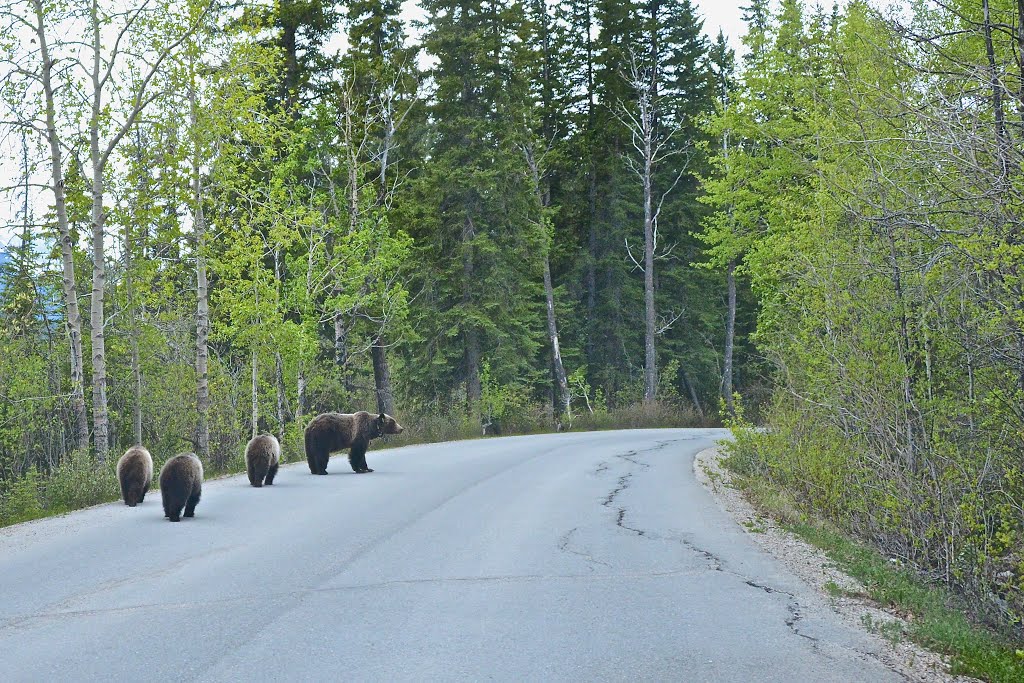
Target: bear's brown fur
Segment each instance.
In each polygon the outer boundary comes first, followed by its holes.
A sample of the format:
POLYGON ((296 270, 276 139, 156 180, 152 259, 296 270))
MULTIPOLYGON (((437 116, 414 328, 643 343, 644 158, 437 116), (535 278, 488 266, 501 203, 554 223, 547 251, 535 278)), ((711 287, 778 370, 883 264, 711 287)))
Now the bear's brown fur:
POLYGON ((147 449, 141 446, 132 446, 119 459, 116 466, 116 472, 123 499, 126 505, 133 507, 142 502, 151 484, 153 476, 153 459, 147 449))
POLYGON ((194 517, 194 510, 200 499, 203 476, 203 465, 195 453, 183 453, 170 458, 164 465, 160 473, 159 480, 165 516, 172 522, 179 522, 184 508, 184 517, 194 517))
POLYGON ((245 453, 249 483, 255 487, 261 487, 265 484, 272 485, 279 466, 280 452, 280 444, 274 436, 269 434, 262 434, 255 437, 248 442, 245 453))
POLYGON ((325 475, 330 454, 350 447, 349 458, 350 464, 354 472, 361 473, 373 472, 366 464, 365 454, 371 440, 389 434, 399 434, 404 430, 394 418, 383 413, 376 415, 363 411, 352 414, 326 413, 316 416, 305 429, 305 451, 311 473, 325 475))

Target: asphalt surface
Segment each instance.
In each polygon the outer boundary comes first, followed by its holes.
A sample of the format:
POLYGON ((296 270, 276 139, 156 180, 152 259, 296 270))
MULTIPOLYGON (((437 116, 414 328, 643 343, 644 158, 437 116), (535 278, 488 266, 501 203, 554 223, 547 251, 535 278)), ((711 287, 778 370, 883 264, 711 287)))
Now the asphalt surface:
POLYGON ((835 620, 826 606, 757 547, 693 478, 692 458, 724 434, 714 430, 640 430, 517 437, 408 447, 368 453, 372 474, 352 475, 344 456, 332 457, 328 477, 311 476, 304 461, 283 467, 272 487, 251 488, 244 475, 206 483, 194 518, 173 524, 164 520, 158 491, 134 509, 116 503, 0 530, 0 681, 158 680, 251 681, 263 680, 748 681, 883 681, 900 679, 871 657, 871 639, 835 620))

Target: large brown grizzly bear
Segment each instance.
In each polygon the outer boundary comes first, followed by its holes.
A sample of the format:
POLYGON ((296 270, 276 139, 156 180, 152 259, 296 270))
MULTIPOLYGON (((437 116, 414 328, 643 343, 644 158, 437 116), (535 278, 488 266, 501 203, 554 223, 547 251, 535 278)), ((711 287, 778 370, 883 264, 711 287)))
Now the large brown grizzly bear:
POLYGON ((361 410, 353 414, 329 413, 320 414, 311 421, 305 430, 305 450, 311 474, 327 475, 326 467, 331 453, 350 448, 349 459, 353 471, 357 473, 365 473, 374 471, 367 466, 365 456, 370 440, 389 434, 399 434, 404 430, 394 418, 383 413, 377 416, 361 410))
POLYGON ((280 444, 274 436, 269 434, 262 434, 255 437, 248 442, 245 453, 249 483, 255 487, 261 487, 265 484, 272 485, 279 466, 280 452, 280 444))
POLYGON ((183 453, 173 457, 167 461, 161 470, 159 480, 165 516, 172 522, 179 522, 182 515, 182 508, 184 508, 184 517, 194 517, 194 510, 200 499, 203 476, 203 465, 195 453, 183 453))
POLYGON ((119 459, 116 466, 116 472, 124 502, 130 507, 134 507, 143 501, 152 481, 153 473, 153 459, 147 449, 141 446, 132 446, 119 459))

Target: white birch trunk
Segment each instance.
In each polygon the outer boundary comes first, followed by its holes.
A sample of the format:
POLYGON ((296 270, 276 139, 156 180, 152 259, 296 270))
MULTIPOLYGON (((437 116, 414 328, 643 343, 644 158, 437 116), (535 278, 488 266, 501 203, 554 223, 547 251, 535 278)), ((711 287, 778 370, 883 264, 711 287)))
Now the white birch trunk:
POLYGON ((89 129, 92 180, 91 184, 92 198, 91 216, 92 292, 90 304, 90 330, 92 346, 92 376, 93 436, 96 458, 100 464, 105 463, 109 448, 109 428, 107 410, 105 337, 105 315, 104 311, 106 279, 104 233, 105 213, 103 205, 104 191, 104 161, 101 156, 99 136, 102 115, 102 92, 100 82, 100 56, 101 42, 97 0, 93 0, 90 7, 90 16, 92 32, 92 93, 89 129))
POLYGON ((74 444, 76 449, 87 449, 89 444, 88 419, 84 395, 84 367, 81 314, 78 298, 73 246, 67 210, 61 141, 56 126, 56 107, 52 76, 54 63, 49 52, 49 45, 45 25, 46 14, 41 0, 32 0, 36 23, 34 28, 42 63, 40 74, 44 97, 46 136, 50 152, 50 171, 57 227, 61 249, 62 273, 62 289, 66 310, 66 323, 70 344, 71 408, 74 421, 74 444))

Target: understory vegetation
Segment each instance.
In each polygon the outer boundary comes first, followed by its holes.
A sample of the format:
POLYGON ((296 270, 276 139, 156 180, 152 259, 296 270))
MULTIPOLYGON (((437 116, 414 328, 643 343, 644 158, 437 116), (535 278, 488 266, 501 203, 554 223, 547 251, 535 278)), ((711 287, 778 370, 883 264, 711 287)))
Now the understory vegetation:
MULTIPOLYGON (((70 454, 55 468, 45 473, 33 467, 8 486, 0 500, 0 527, 75 510, 97 504, 120 500, 121 495, 116 476, 114 460, 99 466, 88 454, 70 454)), ((628 429, 700 426, 704 420, 691 410, 674 408, 663 403, 597 412, 581 417, 572 427, 581 430, 628 429)), ((388 436, 373 442, 370 452, 404 446, 484 437, 478 420, 464 414, 450 413, 443 416, 427 414, 408 416, 410 426, 400 436, 388 436)), ((549 416, 539 409, 533 416, 526 415, 505 424, 501 436, 551 432, 549 416)), ((246 435, 225 463, 215 469, 206 468, 206 478, 246 472, 244 453, 246 435)), ((301 431, 292 429, 287 433, 282 443, 282 463, 305 462, 301 431)), ((331 468, 348 469, 348 462, 339 454, 331 468)), ((158 478, 154 476, 153 489, 158 491, 158 478)))

